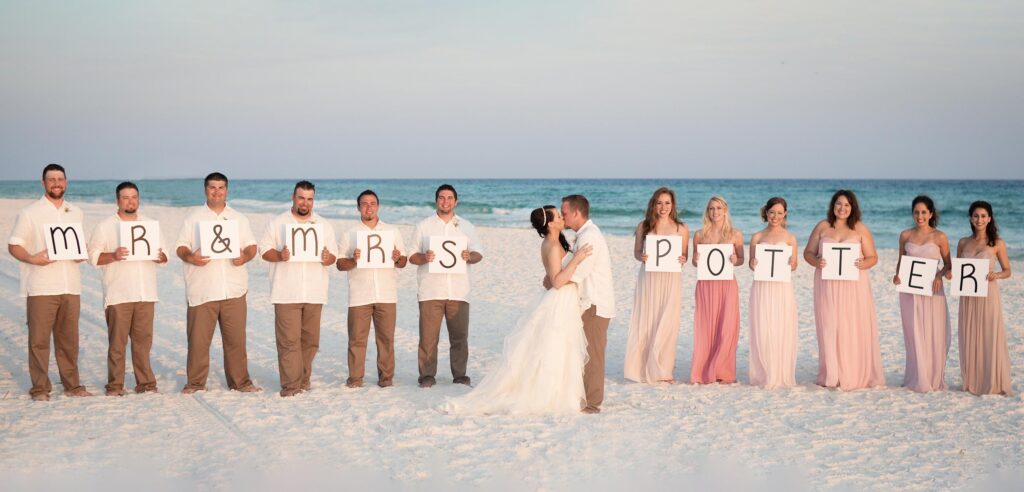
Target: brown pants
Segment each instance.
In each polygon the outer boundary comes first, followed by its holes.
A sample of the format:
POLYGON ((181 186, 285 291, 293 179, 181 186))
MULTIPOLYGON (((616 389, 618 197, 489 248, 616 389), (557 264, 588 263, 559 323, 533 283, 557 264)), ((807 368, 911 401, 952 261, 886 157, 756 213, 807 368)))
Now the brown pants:
POLYGON ((318 352, 319 345, 322 304, 294 303, 292 304, 274 304, 275 314, 275 329, 282 394, 287 393, 293 394, 300 390, 309 388, 313 360, 318 352))
POLYGON ((52 388, 48 373, 51 333, 52 335, 56 362, 64 392, 70 392, 85 387, 80 385, 77 363, 79 347, 78 327, 80 307, 80 295, 63 294, 63 295, 29 296, 26 303, 28 330, 28 365, 32 386, 30 395, 49 394, 52 388))
POLYGON ((583 380, 588 408, 599 409, 603 401, 605 377, 605 351, 607 339, 607 331, 611 319, 596 316, 596 306, 592 306, 582 314, 583 328, 587 343, 588 360, 584 368, 583 380))
POLYGON ((135 392, 156 391, 156 379, 151 366, 149 356, 153 340, 154 302, 128 302, 108 306, 105 311, 109 341, 107 362, 108 370, 108 380, 106 391, 121 391, 124 387, 126 346, 130 337, 133 369, 136 382, 135 392))
POLYGON ((246 295, 235 298, 209 302, 196 306, 189 306, 187 310, 187 334, 188 344, 186 389, 205 389, 209 370, 209 350, 217 323, 220 323, 226 381, 229 388, 237 390, 252 385, 247 368, 247 356, 245 344, 247 307, 246 295))
POLYGON ((420 302, 418 365, 419 369, 419 382, 435 378, 437 370, 437 350, 442 319, 446 320, 450 344, 450 361, 452 374, 455 382, 468 382, 466 375, 468 359, 469 303, 455 300, 430 300, 420 302))
POLYGON ((383 386, 391 383, 395 371, 394 338, 396 322, 396 303, 376 303, 366 305, 349 307, 347 320, 348 332, 348 362, 349 372, 348 383, 361 383, 364 377, 366 352, 368 337, 372 320, 374 328, 377 353, 377 362, 378 384, 383 386))

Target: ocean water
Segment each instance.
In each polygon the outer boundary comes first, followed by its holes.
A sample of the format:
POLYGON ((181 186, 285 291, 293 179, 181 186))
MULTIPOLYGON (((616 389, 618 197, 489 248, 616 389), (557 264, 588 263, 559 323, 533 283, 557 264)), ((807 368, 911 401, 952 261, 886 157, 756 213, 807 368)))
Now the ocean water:
MULTIPOLYGON (((896 249, 900 231, 913 225, 910 210, 911 201, 917 194, 928 194, 935 200, 940 214, 939 228, 947 232, 954 248, 956 239, 971 233, 966 210, 971 201, 982 199, 992 203, 1001 234, 1009 246, 1011 258, 1024 258, 1024 181, 943 180, 546 180, 312 180, 317 186, 315 210, 326 218, 357 219, 356 198, 361 191, 372 188, 381 198, 381 218, 392 223, 414 223, 433 212, 434 191, 441 182, 450 182, 459 192, 458 214, 481 226, 526 228, 530 210, 548 203, 558 205, 562 196, 574 193, 584 194, 591 202, 591 218, 608 234, 631 235, 642 216, 652 192, 662 185, 675 190, 681 215, 692 231, 700 228, 702 211, 711 195, 719 195, 727 199, 734 224, 748 236, 763 227, 758 209, 772 196, 783 196, 789 204, 788 226, 802 244, 817 221, 824 219, 832 192, 840 188, 854 189, 861 206, 863 220, 873 232, 878 247, 896 249)), ((229 204, 242 211, 276 212, 288 209, 295 180, 233 180, 229 187, 229 204)), ((204 201, 202 180, 138 180, 143 203, 177 206, 194 206, 204 201)), ((70 181, 67 197, 72 201, 113 203, 116 180, 102 181, 70 181)), ((11 198, 36 198, 43 192, 38 181, 0 181, 0 196, 11 198)))

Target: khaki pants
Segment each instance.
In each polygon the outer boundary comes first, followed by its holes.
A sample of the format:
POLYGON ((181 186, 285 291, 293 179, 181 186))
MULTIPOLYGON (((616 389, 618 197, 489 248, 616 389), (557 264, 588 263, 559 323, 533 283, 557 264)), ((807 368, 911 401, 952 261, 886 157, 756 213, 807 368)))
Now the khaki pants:
POLYGON ((396 303, 377 303, 365 305, 348 307, 348 362, 349 372, 348 383, 361 383, 364 378, 366 351, 371 319, 373 323, 377 352, 377 364, 378 384, 383 386, 389 385, 393 378, 395 367, 394 346, 394 337, 396 322, 396 303))
POLYGON ((77 363, 79 347, 78 327, 80 307, 80 295, 63 294, 63 295, 28 296, 26 304, 28 331, 28 362, 31 385, 30 395, 49 394, 52 388, 48 373, 51 334, 52 334, 56 363, 65 393, 85 388, 80 384, 77 363))
POLYGON ((593 409, 599 409, 603 401, 605 377, 605 351, 607 339, 607 331, 611 319, 596 316, 596 306, 592 306, 582 314, 583 328, 587 343, 588 360, 584 368, 584 385, 587 403, 587 407, 593 409))
POLYGON ((153 340, 154 302, 128 302, 108 306, 105 311, 105 315, 108 328, 108 355, 107 359, 108 375, 107 391, 121 391, 124 387, 126 346, 130 337, 133 369, 136 383, 135 392, 156 391, 156 379, 150 364, 150 352, 153 340))
POLYGON ((282 394, 294 394, 300 390, 309 388, 313 360, 318 351, 319 345, 322 304, 294 303, 290 304, 274 304, 275 314, 275 329, 282 394))
POLYGON ((188 344, 186 388, 198 390, 205 389, 209 370, 209 350, 217 323, 220 323, 226 381, 228 388, 238 390, 252 385, 247 368, 247 356, 245 344, 247 307, 246 295, 235 298, 209 302, 196 306, 189 306, 187 310, 187 332, 188 344))
POLYGON ((418 365, 419 365, 419 382, 435 378, 437 370, 437 350, 442 319, 446 319, 450 345, 451 370, 455 382, 469 382, 466 372, 468 359, 469 302, 453 300, 430 300, 420 302, 418 365))

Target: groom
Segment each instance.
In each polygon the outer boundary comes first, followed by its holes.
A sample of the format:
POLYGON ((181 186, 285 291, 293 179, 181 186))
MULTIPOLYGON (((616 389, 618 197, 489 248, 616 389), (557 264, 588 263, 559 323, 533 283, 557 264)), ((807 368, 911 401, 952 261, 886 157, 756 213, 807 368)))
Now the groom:
POLYGON ((587 342, 588 360, 584 368, 583 380, 587 403, 582 412, 588 414, 600 413, 600 406, 604 398, 605 354, 608 326, 615 313, 613 286, 610 257, 604 237, 600 230, 589 218, 589 202, 583 195, 570 195, 562 198, 561 210, 566 226, 576 231, 576 239, 573 246, 573 252, 587 244, 592 245, 592 255, 581 262, 574 273, 571 280, 578 285, 581 301, 583 328, 587 342))

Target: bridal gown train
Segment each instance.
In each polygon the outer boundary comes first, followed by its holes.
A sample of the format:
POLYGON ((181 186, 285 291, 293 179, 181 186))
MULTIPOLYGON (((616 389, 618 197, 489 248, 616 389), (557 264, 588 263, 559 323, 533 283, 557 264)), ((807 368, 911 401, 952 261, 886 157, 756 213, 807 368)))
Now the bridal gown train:
POLYGON ((452 414, 578 414, 586 402, 583 381, 583 371, 587 356, 585 336, 582 327, 580 300, 576 284, 570 283, 558 289, 550 289, 541 296, 533 311, 520 318, 514 331, 505 339, 503 356, 485 375, 481 382, 468 394, 449 400, 444 406, 444 412, 452 414))

